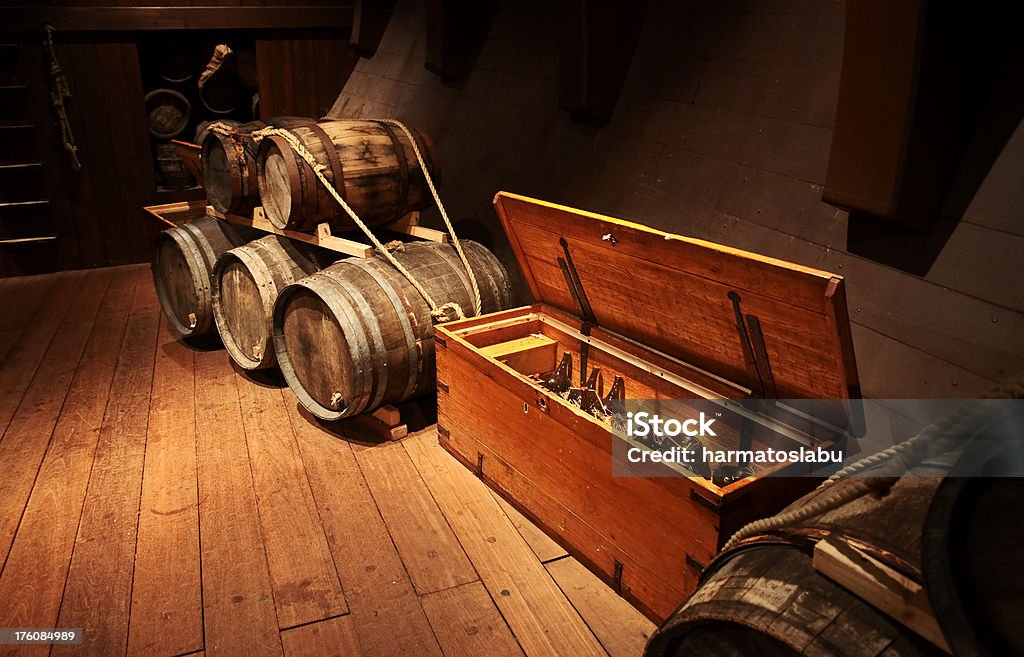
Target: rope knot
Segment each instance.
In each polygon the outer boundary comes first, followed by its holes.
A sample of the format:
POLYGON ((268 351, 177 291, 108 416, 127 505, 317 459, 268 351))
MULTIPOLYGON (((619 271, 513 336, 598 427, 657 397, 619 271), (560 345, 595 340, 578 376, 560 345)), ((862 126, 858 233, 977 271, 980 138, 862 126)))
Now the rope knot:
POLYGON ((457 321, 466 317, 459 303, 453 301, 444 304, 431 311, 431 315, 436 323, 444 323, 452 321, 457 321))

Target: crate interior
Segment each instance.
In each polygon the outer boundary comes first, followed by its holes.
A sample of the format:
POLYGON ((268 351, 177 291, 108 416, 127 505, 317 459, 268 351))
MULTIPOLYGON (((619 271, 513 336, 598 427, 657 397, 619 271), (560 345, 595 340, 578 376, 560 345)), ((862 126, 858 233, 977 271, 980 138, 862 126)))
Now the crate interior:
MULTIPOLYGON (((749 391, 697 369, 652 353, 630 343, 633 350, 628 359, 623 357, 621 346, 604 341, 612 338, 595 333, 591 335, 587 358, 588 375, 594 368, 600 368, 603 388, 598 395, 606 394, 616 376, 623 379, 626 400, 645 400, 642 409, 660 414, 663 419, 696 417, 701 410, 708 412, 707 403, 688 405, 685 400, 712 399, 743 399, 749 391)), ((542 310, 525 309, 520 317, 502 319, 491 323, 478 323, 452 332, 477 348, 485 356, 504 363, 523 376, 539 384, 538 376, 555 370, 566 352, 572 357, 572 386, 580 386, 580 363, 581 339, 577 328, 542 310)), ((750 444, 742 447, 741 428, 744 420, 740 415, 725 409, 714 423, 715 437, 700 437, 701 444, 709 450, 793 450, 807 444, 792 437, 793 431, 779 433, 779 412, 749 422, 750 444)), ((756 477, 781 471, 787 464, 749 463, 756 477)), ((837 442, 838 435, 823 435, 818 430, 816 437, 805 436, 816 447, 829 448, 837 442)), ((597 421, 612 426, 608 420, 593 418, 597 421)))

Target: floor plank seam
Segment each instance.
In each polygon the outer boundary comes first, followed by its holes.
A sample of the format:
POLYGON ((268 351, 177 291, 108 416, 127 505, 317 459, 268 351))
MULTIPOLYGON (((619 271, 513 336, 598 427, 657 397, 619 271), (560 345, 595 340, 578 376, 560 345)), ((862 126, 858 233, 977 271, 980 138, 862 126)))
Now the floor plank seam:
POLYGON ((352 616, 352 611, 347 611, 343 613, 330 615, 325 617, 307 621, 289 626, 279 628, 279 632, 283 633, 289 631, 344 617, 347 616, 352 616))
POLYGON ((155 333, 149 363, 151 373, 148 392, 146 396, 146 429, 144 433, 142 455, 142 469, 139 480, 138 504, 135 515, 135 547, 133 551, 132 567, 132 576, 128 591, 126 629, 123 655, 128 655, 129 639, 131 635, 131 622, 132 604, 134 595, 136 570, 135 563, 138 557, 139 529, 141 522, 142 506, 146 472, 146 453, 149 447, 149 435, 152 419, 153 387, 155 383, 156 353, 160 343, 160 329, 162 322, 162 315, 157 318, 157 329, 155 333))
POLYGON ((196 351, 189 346, 188 348, 192 362, 193 388, 193 398, 192 413, 195 459, 195 483, 197 510, 196 515, 199 569, 200 617, 200 632, 202 648, 199 652, 204 651, 207 642, 206 635, 205 594, 203 576, 202 509, 203 503, 199 472, 200 471, 199 426, 197 414, 199 382, 196 372, 196 351))

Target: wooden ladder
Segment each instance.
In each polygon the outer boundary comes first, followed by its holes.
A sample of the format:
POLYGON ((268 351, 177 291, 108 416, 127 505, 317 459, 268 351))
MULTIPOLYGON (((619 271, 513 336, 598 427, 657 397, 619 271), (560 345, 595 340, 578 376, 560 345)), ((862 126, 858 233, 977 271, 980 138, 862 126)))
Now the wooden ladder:
POLYGON ((39 270, 39 258, 55 263, 57 254, 24 249, 34 245, 55 246, 58 236, 52 228, 51 201, 45 196, 43 177, 47 168, 55 165, 39 156, 41 138, 51 138, 37 133, 42 129, 49 129, 53 123, 52 114, 44 113, 49 107, 49 93, 46 76, 39 76, 35 66, 29 66, 31 57, 25 50, 29 47, 38 47, 39 54, 44 54, 41 47, 24 43, 0 42, 0 273, 27 273, 39 270))

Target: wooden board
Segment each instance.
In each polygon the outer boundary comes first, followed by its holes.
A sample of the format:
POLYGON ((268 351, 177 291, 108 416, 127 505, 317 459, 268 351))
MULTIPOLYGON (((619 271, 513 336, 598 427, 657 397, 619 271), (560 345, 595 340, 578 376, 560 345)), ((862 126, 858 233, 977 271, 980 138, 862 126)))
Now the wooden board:
POLYGON ((235 377, 241 408, 250 465, 257 499, 263 539, 274 590, 274 601, 280 628, 286 628, 317 621, 349 612, 345 598, 293 434, 289 429, 285 402, 277 389, 254 384, 241 377, 235 377))
MULTIPOLYGON (((33 625, 55 628, 82 507, 85 498, 95 450, 124 333, 129 308, 125 300, 133 295, 134 288, 145 272, 137 271, 131 275, 115 277, 108 288, 93 329, 53 433, 52 444, 42 465, 0 578, 0 599, 18 602, 0 608, 0 625, 7 627, 23 627, 33 625)), ((49 646, 22 646, 21 655, 49 655, 49 646)))
POLYGON ((857 395, 858 387, 842 278, 826 272, 695 239, 665 233, 641 225, 499 191, 493 202, 536 300, 575 314, 579 313, 557 260, 567 257, 559 240, 564 240, 599 326, 757 391, 762 386, 751 373, 736 328, 737 320, 729 294, 739 294, 742 312, 759 317, 778 398, 846 398, 857 395))
POLYGON ((545 567, 597 637, 610 657, 634 657, 642 655, 648 639, 658 627, 632 607, 574 558, 569 557, 547 563, 545 567))
POLYGON ((271 579, 264 550, 259 517, 235 381, 236 376, 223 352, 207 352, 195 354, 196 378, 205 382, 203 394, 197 396, 196 405, 197 456, 198 470, 205 640, 205 651, 208 656, 280 657, 283 653, 271 579))
POLYGON ((149 407, 159 315, 156 311, 138 313, 134 306, 127 322, 123 348, 120 355, 97 447, 57 626, 94 628, 85 634, 83 645, 55 645, 50 655, 101 654, 112 655, 123 654, 128 628, 149 407))
POLYGON ((281 635, 285 657, 359 657, 363 654, 359 645, 351 615, 345 615, 283 631, 281 635))
POLYGON ((568 552, 502 497, 496 493, 492 493, 494 498, 509 519, 513 524, 541 562, 544 563, 567 556, 568 552))
POLYGON ((415 591, 349 445, 317 427, 309 416, 302 413, 291 394, 284 391, 291 429, 295 434, 324 529, 341 578, 363 655, 367 657, 390 657, 397 654, 421 655, 425 657, 441 657, 441 651, 417 598, 415 591))
POLYGON ((403 443, 473 563, 483 582, 526 654, 532 657, 551 655, 606 655, 599 643, 558 589, 554 582, 545 576, 544 568, 483 485, 438 447, 430 430, 408 437, 403 443))
POLYGON ((525 657, 523 652, 485 587, 479 582, 473 582, 427 595, 422 598, 422 604, 446 657, 477 657, 481 655, 492 657, 525 657))
POLYGON ((416 590, 419 596, 479 580, 477 574, 405 450, 399 443, 389 443, 374 446, 354 448, 360 468, 416 590))
POLYGON ((17 409, 28 386, 50 342, 70 304, 83 280, 82 272, 58 274, 47 288, 40 290, 42 302, 40 306, 43 310, 35 316, 32 329, 23 333, 18 343, 12 347, 4 361, 1 375, 4 386, 0 386, 0 441, 17 409))
POLYGON ((88 339, 101 300, 110 278, 110 273, 94 272, 89 275, 83 274, 77 279, 67 279, 82 285, 56 330, 28 385, 18 392, 24 391, 24 395, 0 442, 0 459, 4 464, 4 475, 0 480, 0 563, 5 559, 11 547, 24 508, 34 484, 41 463, 46 452, 62 406, 88 339))
MULTIPOLYGON (((262 207, 255 208, 252 217, 221 213, 207 205, 207 213, 218 218, 262 231, 279 235, 354 257, 369 258, 374 254, 375 249, 370 245, 354 240, 334 235, 329 225, 325 223, 319 224, 314 233, 279 229, 267 220, 262 207)), ((450 237, 445 233, 419 225, 419 212, 413 212, 397 221, 377 228, 402 233, 419 238, 440 243, 447 243, 450 237)))
POLYGON ((198 493, 196 485, 195 379, 192 352, 162 317, 156 356, 139 517, 138 540, 135 557, 135 573, 131 599, 131 618, 127 655, 182 654, 201 649, 203 645, 198 493))

